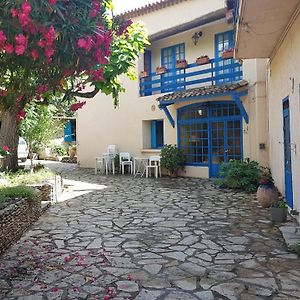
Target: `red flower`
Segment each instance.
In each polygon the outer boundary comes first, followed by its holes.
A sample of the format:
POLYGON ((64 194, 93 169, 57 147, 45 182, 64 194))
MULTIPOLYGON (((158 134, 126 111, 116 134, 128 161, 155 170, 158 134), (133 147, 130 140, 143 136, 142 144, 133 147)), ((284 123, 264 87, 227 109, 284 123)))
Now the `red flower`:
POLYGON ((85 49, 86 47, 87 42, 86 41, 84 38, 80 38, 77 43, 78 48, 80 48, 85 49))
POLYGON ((58 0, 49 0, 49 2, 51 5, 55 5, 57 1, 58 0))
POLYGON ((92 79, 94 81, 103 81, 104 79, 103 75, 104 71, 104 69, 103 68, 99 68, 101 69, 91 71, 92 79))
POLYGON ((55 50, 54 52, 54 49, 50 48, 48 48, 45 50, 45 54, 46 58, 50 59, 54 54, 55 50))
POLYGON ((0 46, 4 44, 5 43, 7 38, 6 37, 5 33, 1 30, 0 31, 0 46))
POLYGON ((30 21, 30 19, 28 15, 24 13, 18 13, 18 18, 20 23, 22 27, 24 27, 28 25, 30 21))
POLYGON ((40 48, 44 48, 46 46, 46 42, 45 41, 40 39, 37 43, 40 48))
POLYGON ((31 7, 29 3, 27 2, 29 1, 25 1, 22 5, 22 7, 21 5, 22 11, 23 13, 28 15, 30 13, 31 9, 31 7))
POLYGON ((24 53, 26 49, 25 45, 24 45, 18 44, 20 45, 16 45, 15 50, 15 52, 18 56, 24 54, 24 53))
POLYGON ((13 17, 17 17, 18 16, 18 12, 17 9, 13 8, 15 9, 11 9, 10 12, 12 16, 13 17))
POLYGON ((8 45, 7 43, 4 47, 5 52, 9 54, 12 54, 14 52, 14 48, 13 45, 8 43, 8 45))
POLYGON ((39 55, 38 51, 35 49, 31 51, 30 54, 33 59, 36 60, 38 59, 39 55))
POLYGON ((48 31, 44 34, 44 37, 46 41, 46 45, 48 46, 52 46, 53 43, 55 39, 55 30, 53 26, 51 26, 48 31))
POLYGON ((97 16, 98 12, 96 9, 92 9, 89 14, 89 15, 91 18, 95 18, 97 16))
POLYGON ((82 102, 80 102, 72 104, 70 107, 70 111, 75 112, 80 109, 82 109, 82 108, 86 103, 86 101, 82 102))
POLYGON ((25 45, 23 46, 27 47, 28 39, 25 35, 21 34, 17 35, 16 34, 15 39, 16 43, 20 45, 25 45))
POLYGON ((9 146, 4 146, 1 148, 5 151, 9 151, 10 150, 9 146))
POLYGON ((17 112, 16 117, 15 117, 17 121, 18 122, 25 118, 26 114, 27 113, 23 110, 19 110, 21 111, 17 112))

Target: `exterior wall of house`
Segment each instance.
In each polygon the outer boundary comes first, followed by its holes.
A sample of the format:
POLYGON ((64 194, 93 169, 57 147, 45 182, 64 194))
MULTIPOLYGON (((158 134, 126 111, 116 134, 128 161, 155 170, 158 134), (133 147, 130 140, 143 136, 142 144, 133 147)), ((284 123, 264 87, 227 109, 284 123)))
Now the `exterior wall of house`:
POLYGON ((189 0, 176 5, 175 5, 150 13, 141 16, 139 19, 143 21, 148 29, 149 35, 165 30, 169 28, 175 27, 198 18, 202 16, 215 11, 219 9, 224 8, 224 0, 189 0))
MULTIPOLYGON (((158 108, 158 104, 156 100, 161 94, 152 95, 144 97, 139 97, 139 83, 122 77, 126 92, 121 94, 119 107, 115 109, 112 98, 101 94, 97 95, 94 99, 88 100, 86 106, 78 112, 77 123, 78 160, 81 167, 94 167, 94 158, 106 152, 108 144, 116 144, 119 151, 128 151, 134 156, 140 157, 158 154, 159 150, 151 149, 151 129, 150 124, 152 120, 164 120, 164 144, 177 144, 177 122, 174 129, 170 124, 164 112, 158 108)), ((243 103, 249 115, 250 120, 249 124, 243 123, 243 153, 245 157, 257 160, 263 164, 267 164, 268 154, 266 116, 261 112, 266 110, 265 84, 260 73, 265 65, 265 60, 253 60, 243 63, 244 78, 250 82, 249 95, 242 98, 243 103), (259 151, 259 143, 266 144, 266 149, 259 151)), ((196 58, 202 55, 207 55, 211 58, 215 58, 214 41, 214 34, 232 30, 232 25, 228 25, 225 19, 178 35, 155 42, 149 48, 152 52, 152 73, 156 67, 161 65, 161 48, 178 44, 185 43, 185 56, 189 63, 195 62, 196 58), (194 32, 200 31, 204 32, 198 44, 194 45, 191 38, 194 32)), ((207 1, 191 0, 141 17, 146 24, 150 33, 164 30, 166 25, 170 27, 189 21, 209 12, 222 8, 224 4, 223 0, 207 1), (169 20, 160 23, 158 19, 169 20)), ((209 177, 208 167, 201 167, 187 166, 185 175, 193 177, 209 177)), ((177 117, 177 109, 195 102, 186 101, 180 104, 172 105, 168 108, 176 123, 177 117)), ((137 77, 143 69, 143 59, 138 62, 136 71, 137 77)), ((201 102, 227 100, 226 96, 218 99, 209 98, 209 100, 202 99, 201 102)))
MULTIPOLYGON (((285 38, 282 44, 270 63, 268 77, 269 118, 270 142, 270 164, 275 182, 281 193, 285 194, 284 150, 283 119, 283 99, 289 96, 289 101, 291 141, 291 152, 293 183, 294 209, 300 212, 300 121, 300 75, 299 71, 300 67, 300 16, 298 16, 285 38)), ((300 222, 299 216, 298 221, 300 222)))

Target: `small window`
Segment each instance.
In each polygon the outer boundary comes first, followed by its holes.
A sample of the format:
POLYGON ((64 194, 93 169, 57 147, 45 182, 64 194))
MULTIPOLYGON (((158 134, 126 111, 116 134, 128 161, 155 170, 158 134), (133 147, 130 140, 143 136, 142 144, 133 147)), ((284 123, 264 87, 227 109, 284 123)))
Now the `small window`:
POLYGON ((151 122, 151 148, 153 149, 162 148, 164 144, 163 131, 164 131, 163 120, 154 120, 152 121, 151 122))

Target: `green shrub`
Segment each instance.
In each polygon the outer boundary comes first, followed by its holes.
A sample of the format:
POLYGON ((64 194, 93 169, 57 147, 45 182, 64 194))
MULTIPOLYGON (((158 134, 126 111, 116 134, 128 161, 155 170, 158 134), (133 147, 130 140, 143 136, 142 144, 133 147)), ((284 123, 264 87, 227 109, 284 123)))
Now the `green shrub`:
POLYGON ((33 189, 29 187, 21 185, 18 186, 5 187, 1 187, 0 190, 0 206, 1 204, 3 205, 6 199, 10 199, 23 198, 28 200, 29 201, 33 201, 37 196, 37 192, 33 189))
POLYGON ((230 161, 221 165, 219 174, 221 178, 217 180, 219 186, 228 188, 233 189, 241 189, 247 192, 252 193, 256 191, 259 184, 259 182, 262 177, 264 173, 263 168, 255 161, 251 161, 247 160, 243 161, 237 160, 230 160, 230 161))
POLYGON ((182 150, 180 149, 175 145, 165 145, 161 150, 161 166, 169 170, 172 175, 176 175, 176 174, 180 169, 184 169, 185 163, 186 163, 186 159, 182 150))
POLYGON ((52 149, 55 154, 59 156, 67 156, 68 153, 67 152, 66 148, 62 145, 54 145, 52 149))
POLYGON ((20 170, 16 172, 10 172, 5 175, 5 178, 9 181, 11 185, 24 185, 40 183, 44 182, 46 180, 52 179, 56 176, 55 175, 54 173, 48 170, 44 169, 40 169, 34 172, 33 172, 22 170, 20 170))

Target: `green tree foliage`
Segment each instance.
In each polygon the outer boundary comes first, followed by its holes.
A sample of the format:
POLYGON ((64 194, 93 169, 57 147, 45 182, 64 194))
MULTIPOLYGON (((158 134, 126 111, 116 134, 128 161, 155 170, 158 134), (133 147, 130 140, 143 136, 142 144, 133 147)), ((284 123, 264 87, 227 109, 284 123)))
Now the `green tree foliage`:
POLYGON ((54 117, 56 116, 57 110, 52 104, 47 106, 38 104, 32 104, 25 107, 26 117, 20 123, 20 129, 22 137, 24 138, 28 146, 29 150, 29 154, 32 163, 33 153, 39 148, 47 145, 58 133, 62 132, 64 126, 63 122, 54 117))

